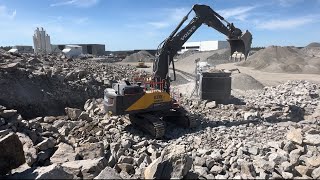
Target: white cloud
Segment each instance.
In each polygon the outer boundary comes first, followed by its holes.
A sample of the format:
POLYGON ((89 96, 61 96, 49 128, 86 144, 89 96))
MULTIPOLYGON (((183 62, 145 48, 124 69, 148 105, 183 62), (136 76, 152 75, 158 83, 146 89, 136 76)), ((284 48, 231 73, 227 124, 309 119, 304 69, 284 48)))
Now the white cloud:
POLYGON ((243 6, 239 7, 231 8, 220 10, 217 11, 220 15, 226 19, 231 18, 232 18, 243 21, 249 16, 249 12, 258 7, 256 6, 243 6))
POLYGON ((257 27, 261 29, 273 30, 282 29, 290 29, 302 26, 308 24, 317 22, 319 18, 319 16, 306 16, 304 17, 295 18, 285 19, 281 19, 266 21, 260 21, 257 23, 257 27))
POLYGON ((167 22, 149 22, 148 24, 154 27, 155 28, 159 29, 168 27, 171 25, 167 22))
POLYGON ((75 23, 81 25, 79 24, 83 24, 87 22, 88 22, 89 18, 87 17, 80 17, 82 18, 78 18, 73 20, 75 23))
POLYGON ((291 6, 304 1, 305 0, 277 0, 280 6, 286 7, 290 7, 291 6))
POLYGON ((175 8, 171 9, 163 9, 162 12, 163 16, 160 18, 164 20, 154 21, 148 22, 147 24, 152 26, 153 28, 160 29, 169 27, 171 25, 176 24, 181 21, 183 17, 187 14, 188 10, 185 8, 175 8))
POLYGON ((0 5, 0 17, 4 18, 13 19, 16 17, 17 12, 18 11, 14 10, 11 12, 10 13, 6 6, 2 5, 0 5))
POLYGON ((56 3, 50 4, 51 7, 61 6, 72 5, 70 6, 83 7, 90 7, 95 5, 100 1, 98 0, 63 0, 65 1, 61 1, 56 3))

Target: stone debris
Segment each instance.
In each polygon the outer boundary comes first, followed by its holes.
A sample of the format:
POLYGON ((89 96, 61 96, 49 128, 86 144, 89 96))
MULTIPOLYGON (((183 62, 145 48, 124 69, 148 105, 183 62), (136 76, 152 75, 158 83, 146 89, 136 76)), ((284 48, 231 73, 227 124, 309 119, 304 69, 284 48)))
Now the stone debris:
POLYGON ((14 169, 25 163, 25 157, 23 149, 23 146, 18 136, 14 133, 10 133, 8 134, 0 137, 0 147, 1 151, 0 156, 0 175, 4 175, 8 173, 12 169, 14 169))
MULTIPOLYGON (((255 90, 232 89, 232 101, 228 104, 219 104, 215 102, 200 101, 182 96, 179 101, 199 123, 198 127, 187 129, 167 123, 167 130, 163 139, 155 139, 131 125, 128 116, 112 116, 104 112, 102 96, 94 96, 103 91, 104 86, 100 76, 93 74, 101 74, 108 79, 117 79, 124 76, 121 72, 125 71, 129 75, 134 69, 121 66, 114 68, 112 64, 105 65, 84 61, 62 59, 59 65, 44 67, 54 57, 38 58, 39 61, 29 60, 36 57, 17 57, 11 54, 0 57, 5 64, 15 63, 16 59, 20 58, 18 66, 13 69, 0 68, 0 85, 9 89, 10 82, 19 77, 28 83, 37 82, 41 84, 34 84, 37 91, 41 86, 46 94, 42 97, 37 107, 33 102, 40 100, 31 98, 21 100, 21 96, 17 96, 16 92, 0 89, 0 113, 0 144, 2 152, 0 157, 11 157, 11 159, 0 160, 1 174, 4 178, 13 179, 20 179, 24 178, 35 179, 61 178, 66 179, 138 179, 164 178, 195 179, 249 179, 300 178, 304 179, 320 177, 320 164, 319 143, 320 121, 319 117, 320 99, 320 85, 305 81, 289 81, 273 87, 265 87, 255 90), (84 91, 75 89, 69 92, 64 91, 57 93, 60 89, 67 86, 87 88, 89 95, 90 87, 96 83, 101 85, 94 86, 102 88, 97 94, 93 93, 89 96, 82 96, 84 91), (55 92, 53 87, 57 83, 66 84, 55 92), (59 107, 58 115, 48 111, 59 107), (63 96, 68 100, 63 103, 57 99, 63 96), (79 95, 81 100, 77 100, 78 106, 72 103, 79 95), (95 68, 101 70, 105 68, 106 73, 95 71, 95 68), (51 101, 55 104, 47 105, 42 104, 51 101), (26 114, 27 109, 36 110, 26 114), (30 106, 22 104, 26 101, 30 106), (8 93, 5 97, 2 93, 8 93)), ((24 85, 18 90, 22 92, 24 85)), ((55 57, 58 62, 61 57, 55 57)))
MULTIPOLYGON (((320 58, 315 56, 315 53, 308 51, 309 47, 303 50, 298 50, 297 48, 284 46, 285 47, 277 46, 270 46, 260 50, 247 58, 247 60, 242 62, 238 63, 238 65, 252 67, 258 70, 275 73, 282 73, 286 72, 293 73, 318 74, 320 73, 320 67, 319 63, 320 58), (312 56, 310 58, 310 52, 312 56)), ((315 50, 319 53, 319 49, 315 50)))

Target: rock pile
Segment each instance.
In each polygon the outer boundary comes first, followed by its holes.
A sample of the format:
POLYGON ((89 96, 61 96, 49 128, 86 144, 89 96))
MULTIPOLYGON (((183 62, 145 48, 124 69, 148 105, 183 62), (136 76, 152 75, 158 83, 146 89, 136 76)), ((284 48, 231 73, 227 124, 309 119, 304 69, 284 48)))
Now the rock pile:
POLYGON ((247 74, 243 73, 233 73, 231 76, 232 80, 231 81, 231 88, 233 89, 248 90, 263 89, 264 85, 260 82, 251 76, 247 74))
POLYGON ((313 57, 320 57, 320 43, 314 43, 316 42, 312 43, 311 43, 305 47, 299 50, 300 53, 313 57))
POLYGON ((24 116, 28 117, 32 117, 50 115, 57 115, 61 114, 66 106, 82 107, 85 101, 90 98, 97 98, 103 97, 103 92, 105 88, 111 86, 111 82, 125 78, 130 78, 135 69, 131 67, 126 67, 118 65, 103 63, 87 60, 78 60, 66 59, 62 57, 50 55, 45 57, 36 56, 31 54, 26 54, 22 55, 18 54, 15 55, 4 53, 0 54, 0 103, 6 107, 15 108, 24 116))
POLYGON ((146 51, 139 51, 139 52, 132 54, 128 56, 124 59, 123 58, 122 62, 139 62, 137 61, 141 60, 145 62, 153 62, 155 57, 153 55, 146 51))
MULTIPOLYGON (((199 125, 192 129, 186 129, 167 123, 167 130, 163 139, 155 139, 141 131, 131 124, 127 116, 111 116, 104 111, 102 98, 90 98, 83 103, 83 107, 64 105, 63 112, 59 116, 53 115, 42 115, 38 117, 27 118, 21 115, 20 111, 7 106, 0 101, 0 149, 4 150, 0 156, 1 175, 7 179, 47 179, 51 178, 60 179, 94 179, 165 178, 207 179, 246 178, 320 178, 319 154, 320 110, 320 85, 304 81, 290 81, 275 87, 267 87, 257 90, 232 90, 233 100, 228 104, 219 104, 182 97, 179 101, 183 107, 190 111, 188 115, 198 119, 199 125), (9 144, 19 148, 12 149, 9 144)), ((114 75, 133 70, 122 66, 116 67, 88 62, 74 60, 69 62, 62 63, 61 67, 71 69, 75 67, 81 70, 85 69, 87 73, 75 71, 76 75, 67 75, 70 71, 60 73, 56 75, 66 74, 63 79, 64 84, 66 76, 70 78, 70 83, 78 83, 103 69, 111 74, 109 78, 114 75)), ((11 72, 6 68, 0 69, 1 77, 5 77, 14 72, 19 75, 20 71, 39 78, 38 81, 43 80, 41 84, 50 83, 47 79, 48 74, 38 77, 39 67, 43 67, 45 63, 39 58, 42 63, 28 67, 22 63, 11 72)), ((5 60, 2 67, 15 62, 5 60)), ((4 86, 10 81, 5 81, 4 86)))
POLYGON ((238 65, 242 66, 246 66, 256 68, 254 69, 270 72, 275 72, 280 73, 284 72, 297 73, 315 73, 320 74, 320 69, 319 58, 313 58, 299 52, 296 48, 288 47, 270 46, 266 48, 258 51, 251 56, 245 61, 238 63, 238 65))

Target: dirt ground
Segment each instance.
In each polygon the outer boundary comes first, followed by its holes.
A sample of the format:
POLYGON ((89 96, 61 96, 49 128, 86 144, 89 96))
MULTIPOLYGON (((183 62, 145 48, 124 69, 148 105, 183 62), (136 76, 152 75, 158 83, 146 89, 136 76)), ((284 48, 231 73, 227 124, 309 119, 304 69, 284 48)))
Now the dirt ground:
MULTIPOLYGON (((229 63, 227 64, 221 64, 216 66, 217 69, 228 69, 226 70, 237 68, 239 69, 241 73, 244 73, 250 75, 262 83, 263 85, 268 86, 275 86, 280 84, 289 80, 306 80, 312 82, 319 83, 320 85, 320 75, 318 74, 302 74, 280 73, 274 73, 266 72, 255 70, 249 67, 236 66, 235 63, 229 63)), ((182 66, 176 66, 176 69, 187 72, 192 74, 194 73, 195 65, 194 63, 189 63, 182 66)), ((145 64, 151 67, 147 68, 139 68, 145 71, 152 72, 152 63, 147 63, 145 64)), ((138 63, 124 63, 120 62, 119 64, 124 65, 129 64, 134 66, 138 63)))

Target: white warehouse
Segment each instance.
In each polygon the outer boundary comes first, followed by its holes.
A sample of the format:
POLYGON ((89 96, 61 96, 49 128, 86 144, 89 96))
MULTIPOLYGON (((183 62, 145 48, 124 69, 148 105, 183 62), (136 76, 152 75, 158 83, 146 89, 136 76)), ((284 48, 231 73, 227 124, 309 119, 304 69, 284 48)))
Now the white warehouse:
POLYGON ((227 48, 229 47, 229 43, 226 41, 200 41, 198 42, 187 42, 183 45, 181 50, 177 53, 180 54, 181 54, 189 50, 204 51, 208 51, 222 49, 227 48))

